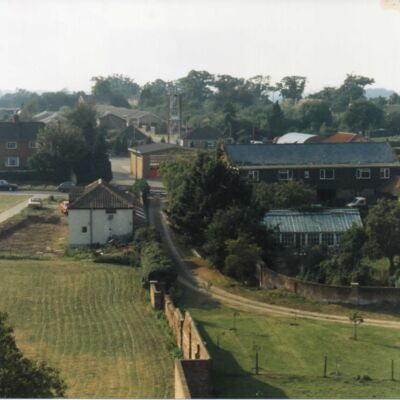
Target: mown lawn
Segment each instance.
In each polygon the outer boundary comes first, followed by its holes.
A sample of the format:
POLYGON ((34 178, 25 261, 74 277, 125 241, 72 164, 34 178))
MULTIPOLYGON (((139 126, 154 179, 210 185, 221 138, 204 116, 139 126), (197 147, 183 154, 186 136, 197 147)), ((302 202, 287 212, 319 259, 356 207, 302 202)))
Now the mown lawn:
POLYGON ((400 393, 400 331, 383 328, 368 327, 361 325, 358 330, 359 340, 353 341, 351 324, 329 323, 309 320, 260 315, 242 312, 234 318, 234 310, 219 305, 205 298, 195 297, 185 290, 181 305, 187 308, 195 319, 202 333, 214 360, 216 396, 226 398, 284 397, 293 398, 398 398, 400 393), (260 375, 255 375, 255 346, 259 346, 260 375), (328 356, 328 378, 323 378, 324 355, 328 356), (396 381, 391 381, 391 360, 394 360, 396 381), (233 330, 236 319, 236 330, 233 330))
POLYGON ((49 260, 0 260, 0 310, 9 313, 9 323, 14 326, 17 343, 27 356, 42 360, 59 369, 68 386, 67 396, 79 398, 154 398, 173 397, 173 344, 163 330, 162 324, 150 308, 146 295, 140 285, 139 271, 128 267, 94 264, 90 260, 56 259, 49 260))
POLYGON ((33 196, 18 195, 4 194, 0 194, 0 213, 14 206, 27 200, 33 196))

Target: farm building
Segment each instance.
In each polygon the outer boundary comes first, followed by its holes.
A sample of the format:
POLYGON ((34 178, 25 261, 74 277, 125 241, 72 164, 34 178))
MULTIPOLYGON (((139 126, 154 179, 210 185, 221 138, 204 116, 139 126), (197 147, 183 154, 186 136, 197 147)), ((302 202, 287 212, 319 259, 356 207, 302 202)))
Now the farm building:
POLYGON ((129 148, 130 153, 131 171, 131 175, 136 179, 145 179, 158 178, 159 174, 158 169, 162 161, 172 159, 179 154, 185 154, 192 153, 193 150, 183 148, 173 144, 161 143, 153 143, 131 148, 129 148))
POLYGON ((335 246, 339 245, 342 235, 350 228, 354 225, 362 228, 362 221, 358 209, 341 209, 323 209, 318 211, 302 212, 295 210, 282 209, 272 210, 266 213, 263 221, 267 228, 273 231, 276 239, 282 246, 289 247, 305 248, 315 245, 320 245, 335 246))
POLYGON ((270 183, 298 180, 316 188, 319 198, 324 201, 339 198, 350 198, 356 195, 371 197, 378 195, 391 179, 400 174, 400 161, 390 144, 373 142, 365 143, 352 142, 350 143, 326 143, 288 144, 276 145, 272 144, 248 145, 244 144, 232 145, 224 145, 224 159, 231 167, 236 168, 243 177, 253 182, 262 181, 270 183))
POLYGON ((191 130, 183 134, 179 142, 181 146, 186 147, 192 148, 213 149, 215 148, 218 142, 223 140, 223 135, 221 131, 215 128, 208 126, 203 127, 198 127, 191 130))
POLYGON ((69 235, 69 244, 73 246, 101 244, 105 244, 111 237, 127 238, 132 236, 133 232, 133 227, 135 223, 139 224, 145 220, 145 216, 143 206, 139 203, 130 195, 120 190, 116 187, 100 179, 85 187, 83 190, 70 193, 70 201, 68 209, 69 235))
POLYGON ((277 137, 273 139, 273 143, 278 144, 294 144, 315 143, 321 141, 321 137, 313 134, 301 133, 295 132, 291 132, 283 135, 284 136, 277 137))

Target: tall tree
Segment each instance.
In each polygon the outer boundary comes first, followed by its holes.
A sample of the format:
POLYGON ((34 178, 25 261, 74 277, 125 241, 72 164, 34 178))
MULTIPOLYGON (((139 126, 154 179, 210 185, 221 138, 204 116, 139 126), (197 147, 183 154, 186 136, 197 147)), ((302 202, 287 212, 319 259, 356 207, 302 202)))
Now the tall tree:
POLYGON ((45 398, 64 397, 66 388, 64 381, 60 377, 58 371, 50 367, 44 363, 36 363, 25 357, 17 346, 13 334, 13 330, 6 322, 6 314, 0 312, 0 398, 45 398))
POLYGON ((351 104, 349 108, 346 112, 344 116, 344 121, 349 127, 351 129, 361 133, 364 135, 367 129, 372 128, 376 128, 380 126, 383 122, 384 116, 383 111, 377 106, 371 102, 367 100, 360 100, 351 104))
POLYGON ((275 102, 269 112, 267 117, 268 121, 269 133, 270 136, 277 136, 281 135, 284 131, 285 125, 285 117, 283 112, 278 102, 275 102))
POLYGON ((296 101, 301 100, 305 87, 307 78, 303 76, 286 76, 276 85, 283 99, 290 99, 296 101))
POLYGON ((332 115, 328 103, 322 100, 310 99, 305 99, 299 106, 299 110, 303 129, 308 129, 314 132, 319 132, 321 127, 324 124, 329 126, 332 122, 332 115))

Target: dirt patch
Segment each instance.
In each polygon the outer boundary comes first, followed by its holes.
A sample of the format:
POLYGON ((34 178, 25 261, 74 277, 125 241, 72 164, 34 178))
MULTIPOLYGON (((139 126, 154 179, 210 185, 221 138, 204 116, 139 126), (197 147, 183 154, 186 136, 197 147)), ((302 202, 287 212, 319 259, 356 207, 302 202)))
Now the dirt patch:
POLYGON ((42 211, 34 211, 18 217, 9 221, 2 228, 0 234, 0 254, 25 255, 57 254, 61 251, 67 239, 68 229, 67 218, 59 214, 56 209, 50 208, 42 211))

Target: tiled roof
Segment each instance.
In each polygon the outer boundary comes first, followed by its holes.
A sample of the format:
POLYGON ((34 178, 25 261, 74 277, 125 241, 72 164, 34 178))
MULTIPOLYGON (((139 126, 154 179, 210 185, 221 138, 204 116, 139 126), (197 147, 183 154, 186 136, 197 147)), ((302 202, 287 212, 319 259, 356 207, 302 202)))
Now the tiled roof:
POLYGON ((135 205, 138 205, 137 201, 129 194, 122 191, 116 187, 100 179, 98 179, 87 186, 80 192, 71 192, 69 209, 133 209, 135 205))
POLYGON ((270 144, 248 145, 225 145, 225 151, 231 163, 236 166, 256 166, 293 165, 303 165, 307 166, 318 165, 338 165, 393 164, 400 164, 397 156, 389 143, 379 143, 375 142, 365 143, 354 143, 321 143, 299 144, 284 144, 280 145, 270 144))
POLYGON ((12 140, 16 141, 21 140, 36 140, 37 135, 40 129, 45 127, 44 123, 39 122, 35 122, 0 122, 0 141, 12 140))
POLYGON ((347 132, 337 132, 337 133, 324 139, 322 143, 340 143, 357 142, 361 142, 365 143, 370 141, 369 139, 361 135, 353 133, 347 132))
POLYGON ((302 212, 294 210, 282 209, 284 210, 272 210, 267 213, 264 218, 264 224, 270 229, 274 231, 292 233, 339 233, 347 231, 353 225, 362 226, 362 221, 358 209, 329 209, 313 212, 302 212))
POLYGON ((223 135, 221 131, 215 128, 208 126, 204 126, 206 127, 197 127, 183 135, 183 138, 189 140, 218 140, 223 138, 223 135))
POLYGON ((144 154, 148 154, 156 152, 161 152, 165 150, 169 150, 173 148, 180 148, 176 145, 159 142, 157 143, 145 144, 145 145, 134 147, 136 148, 131 148, 128 150, 135 153, 144 154))

